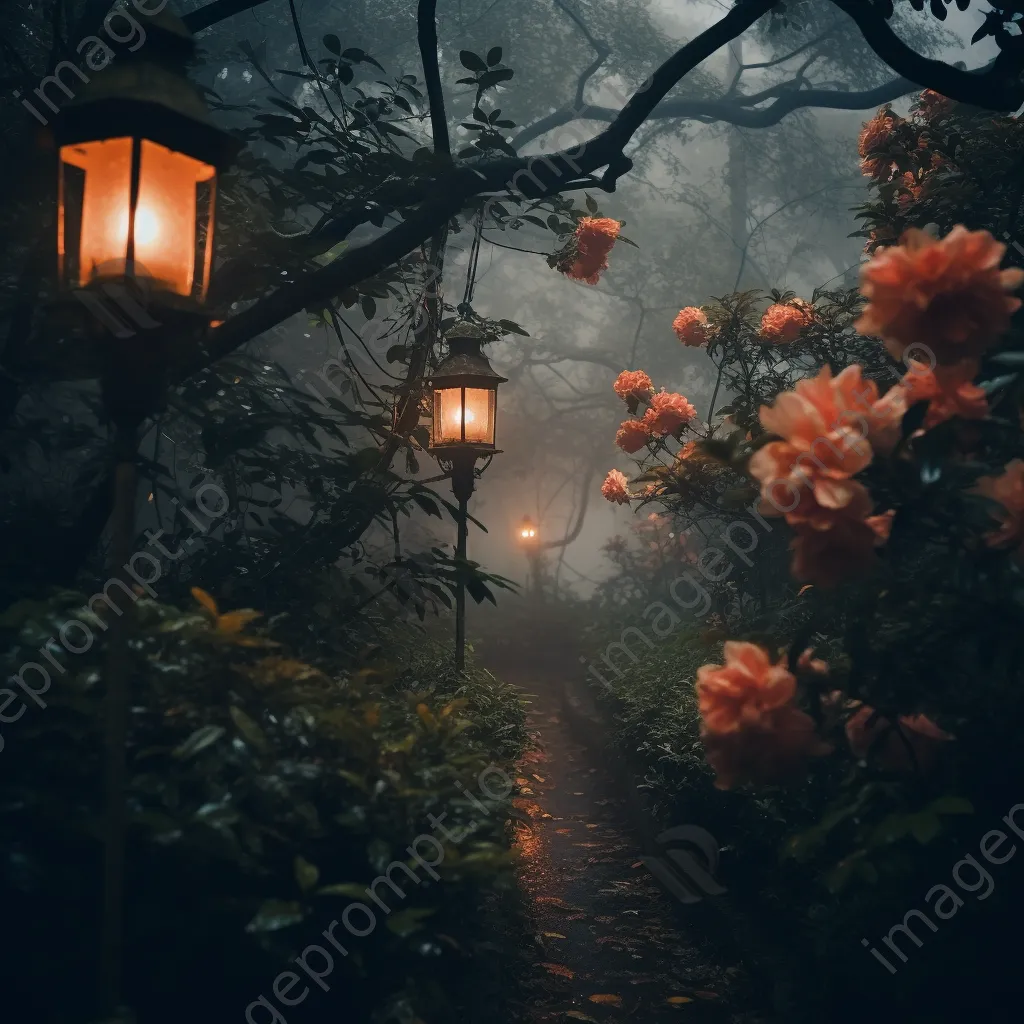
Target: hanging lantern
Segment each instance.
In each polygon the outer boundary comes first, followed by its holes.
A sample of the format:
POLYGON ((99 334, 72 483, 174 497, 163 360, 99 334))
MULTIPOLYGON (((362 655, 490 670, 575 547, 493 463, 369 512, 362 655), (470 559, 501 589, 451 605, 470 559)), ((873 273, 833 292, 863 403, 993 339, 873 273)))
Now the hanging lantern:
POLYGON ((526 546, 536 543, 539 538, 539 533, 538 529, 529 516, 525 516, 522 521, 519 527, 519 538, 521 543, 526 546))
POLYGON ((240 148, 238 142, 214 124, 201 92, 186 76, 186 65, 194 50, 192 35, 180 19, 164 10, 147 19, 147 43, 136 53, 121 53, 112 65, 95 74, 62 109, 54 127, 60 162, 58 229, 59 278, 62 291, 72 292, 117 280, 134 282, 157 304, 197 311, 206 298, 212 265, 217 173, 228 165, 240 148))
POLYGON ((462 323, 456 325, 448 334, 449 353, 430 378, 433 395, 433 418, 430 449, 437 455, 460 451, 487 454, 495 451, 497 398, 498 385, 507 380, 494 371, 481 351, 482 339, 479 330, 470 324, 462 323))

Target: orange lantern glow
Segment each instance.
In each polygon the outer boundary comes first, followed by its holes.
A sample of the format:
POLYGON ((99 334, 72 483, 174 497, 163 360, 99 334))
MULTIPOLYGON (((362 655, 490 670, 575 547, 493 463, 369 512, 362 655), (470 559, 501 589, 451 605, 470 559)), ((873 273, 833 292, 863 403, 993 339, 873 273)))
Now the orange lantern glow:
POLYGON ((449 353, 432 376, 433 404, 432 450, 464 450, 486 453, 495 451, 497 395, 498 385, 506 380, 494 371, 481 350, 482 340, 470 325, 457 325, 448 335, 449 353))
POLYGON ((212 263, 217 172, 228 164, 239 148, 237 141, 215 126, 201 93, 185 76, 185 65, 193 50, 192 36, 179 18, 164 10, 147 21, 147 47, 120 55, 117 62, 89 80, 61 111, 54 128, 61 162, 57 244, 61 287, 72 292, 111 280, 130 279, 144 286, 145 293, 182 308, 197 307, 206 299, 212 263))
POLYGON ((539 531, 536 525, 529 516, 525 516, 520 524, 518 532, 520 543, 524 546, 529 546, 538 542, 539 538, 539 531))

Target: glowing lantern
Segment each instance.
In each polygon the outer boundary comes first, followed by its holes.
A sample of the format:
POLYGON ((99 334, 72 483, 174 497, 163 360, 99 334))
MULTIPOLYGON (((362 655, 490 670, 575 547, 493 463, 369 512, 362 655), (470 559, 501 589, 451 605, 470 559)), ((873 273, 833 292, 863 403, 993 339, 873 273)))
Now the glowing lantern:
POLYGON ((522 521, 519 528, 519 538, 521 543, 526 546, 536 542, 538 538, 538 529, 529 516, 525 516, 522 521))
POLYGON ((431 376, 433 396, 433 419, 431 449, 438 455, 461 450, 481 454, 495 451, 497 395, 498 385, 506 380, 494 371, 481 350, 482 339, 471 325, 459 324, 448 334, 449 353, 431 376))
POLYGON ((240 146, 232 137, 215 126, 199 89, 186 78, 186 64, 194 49, 191 34, 178 17, 163 11, 147 19, 147 43, 135 53, 121 53, 110 66, 95 74, 63 108, 54 126, 60 159, 58 246, 60 284, 64 290, 74 291, 114 280, 131 279, 160 303, 186 309, 199 307, 206 298, 212 264, 217 172, 228 165, 240 146))

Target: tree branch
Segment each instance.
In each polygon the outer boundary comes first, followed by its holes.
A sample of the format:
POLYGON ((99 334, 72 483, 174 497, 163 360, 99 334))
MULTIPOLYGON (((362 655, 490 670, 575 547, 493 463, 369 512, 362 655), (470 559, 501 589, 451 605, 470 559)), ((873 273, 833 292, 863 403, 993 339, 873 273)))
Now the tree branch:
POLYGON ((417 11, 417 35, 429 105, 434 151, 448 163, 451 159, 450 143, 441 80, 438 63, 438 42, 436 24, 436 12, 437 0, 419 0, 417 11))
MULTIPOLYGON (((757 128, 768 127, 777 123, 794 110, 810 107, 852 110, 866 110, 892 101, 917 90, 919 85, 907 78, 898 78, 869 90, 842 92, 823 89, 786 89, 782 86, 774 86, 755 97, 740 97, 733 101, 718 99, 676 99, 663 101, 649 114, 649 119, 671 119, 716 120, 742 127, 757 128), (771 105, 759 108, 747 105, 758 98, 777 93, 779 97, 771 105)), ((550 114, 527 127, 514 138, 512 143, 517 149, 554 129, 576 120, 613 121, 618 114, 612 108, 588 105, 581 109, 567 108, 550 114)))
POLYGON ((1004 112, 1015 112, 1024 102, 1024 82, 1019 65, 1009 51, 1002 51, 985 71, 966 71, 917 53, 896 35, 878 9, 862 0, 832 0, 833 4, 853 19, 865 40, 877 56, 891 68, 920 87, 930 88, 951 99, 986 109, 1004 112))
POLYGON ((197 10, 183 16, 182 20, 193 33, 197 33, 217 23, 244 11, 260 6, 268 0, 216 0, 197 10))

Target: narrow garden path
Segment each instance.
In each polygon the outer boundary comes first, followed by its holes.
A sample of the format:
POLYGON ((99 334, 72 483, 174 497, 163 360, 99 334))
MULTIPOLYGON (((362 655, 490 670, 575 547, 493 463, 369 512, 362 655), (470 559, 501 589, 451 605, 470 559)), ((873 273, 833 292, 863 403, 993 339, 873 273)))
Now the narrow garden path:
POLYGON ((520 984, 522 1024, 562 1021, 711 1022, 752 1024, 769 1019, 754 1012, 750 1004, 748 980, 740 966, 724 962, 702 938, 685 930, 685 908, 676 907, 641 864, 639 847, 628 826, 614 764, 604 764, 575 737, 561 711, 561 692, 541 659, 529 658, 542 668, 521 668, 503 658, 504 664, 489 666, 522 689, 530 702, 529 724, 534 743, 520 764, 517 835, 522 861, 518 880, 532 925, 533 941, 520 984))

